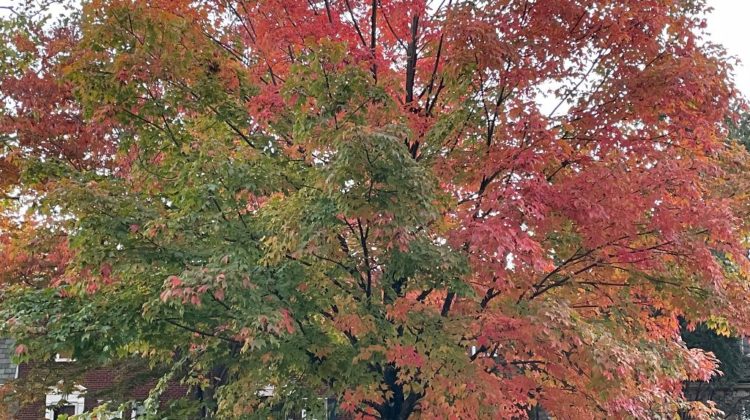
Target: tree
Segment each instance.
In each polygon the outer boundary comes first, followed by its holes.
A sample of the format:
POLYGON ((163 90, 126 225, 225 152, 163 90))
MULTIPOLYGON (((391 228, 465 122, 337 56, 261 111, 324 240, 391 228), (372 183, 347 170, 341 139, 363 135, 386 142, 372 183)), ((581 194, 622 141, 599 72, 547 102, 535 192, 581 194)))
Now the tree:
MULTIPOLYGON (((714 401, 727 417, 742 415, 742 411, 747 402, 747 398, 738 392, 747 377, 747 354, 742 342, 748 338, 732 336, 727 324, 710 322, 688 327, 685 323, 681 323, 682 331, 681 335, 687 346, 691 348, 695 347, 713 353, 717 360, 721 374, 714 376, 709 382, 685 383, 685 395, 692 400, 714 401)), ((729 139, 747 149, 750 145, 750 139, 748 128, 750 117, 740 106, 735 112, 736 118, 728 121, 729 139)))
POLYGON ((313 0, 151 1, 91 0, 66 21, 55 25, 29 14, 4 21, 1 90, 5 96, 3 170, 3 316, 24 360, 44 359, 63 349, 92 364, 136 356, 173 367, 166 376, 192 385, 203 417, 265 416, 275 406, 313 409, 320 396, 336 396, 342 409, 363 418, 402 419, 411 417, 520 418, 538 404, 558 418, 667 416, 681 411, 708 417, 712 407, 684 400, 680 386, 684 380, 708 380, 716 366, 713 356, 681 342, 678 317, 693 325, 705 321, 748 333, 748 266, 744 245, 747 223, 747 152, 725 141, 733 89, 724 52, 704 39, 703 1, 521 1, 313 0))

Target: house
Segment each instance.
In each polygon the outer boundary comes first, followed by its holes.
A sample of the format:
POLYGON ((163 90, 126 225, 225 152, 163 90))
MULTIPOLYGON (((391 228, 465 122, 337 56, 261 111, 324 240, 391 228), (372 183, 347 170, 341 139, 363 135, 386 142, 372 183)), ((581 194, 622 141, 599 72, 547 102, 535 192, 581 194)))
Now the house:
MULTIPOLYGON (((53 387, 39 391, 37 395, 17 395, 22 402, 11 407, 8 414, 0 414, 0 419, 31 420, 47 419, 54 420, 67 416, 89 412, 98 406, 112 399, 134 403, 118 414, 117 419, 135 419, 142 418, 144 413, 143 401, 149 396, 149 392, 156 384, 156 375, 148 371, 142 361, 136 360, 131 363, 124 361, 115 367, 99 368, 88 368, 71 359, 59 355, 53 360, 46 363, 25 363, 18 366, 11 361, 16 348, 12 340, 0 338, 0 385, 13 381, 20 382, 33 377, 56 378, 64 379, 77 378, 74 384, 67 383, 64 389, 53 387)), ((335 399, 322 399, 325 412, 314 414, 303 410, 299 412, 289 412, 280 407, 275 410, 275 418, 287 420, 332 420, 349 418, 336 413, 335 399)), ((171 382, 160 400, 160 404, 169 404, 170 402, 189 395, 190 390, 186 386, 171 382)), ((261 392, 261 397, 271 397, 275 391, 272 386, 261 392)), ((34 391, 21 389, 17 392, 33 393, 34 391)))
MULTIPOLYGON (((0 385, 19 384, 18 389, 14 388, 15 396, 11 395, 11 402, 5 405, 7 412, 0 415, 0 419, 33 420, 45 419, 55 420, 67 415, 76 415, 91 410, 112 399, 133 402, 116 417, 126 419, 136 419, 141 417, 144 411, 143 402, 148 398, 150 390, 156 385, 157 378, 141 361, 125 362, 115 367, 88 368, 79 364, 74 360, 59 356, 46 363, 24 363, 20 365, 13 364, 12 357, 15 351, 15 344, 10 339, 0 339, 0 385), (50 387, 45 390, 23 387, 24 379, 34 378, 60 379, 60 387, 50 387), (70 378, 75 378, 75 383, 70 383, 70 378), (63 383, 67 379, 69 383, 63 383)), ((165 404, 188 395, 189 388, 177 383, 170 383, 160 399, 160 404, 165 404)))

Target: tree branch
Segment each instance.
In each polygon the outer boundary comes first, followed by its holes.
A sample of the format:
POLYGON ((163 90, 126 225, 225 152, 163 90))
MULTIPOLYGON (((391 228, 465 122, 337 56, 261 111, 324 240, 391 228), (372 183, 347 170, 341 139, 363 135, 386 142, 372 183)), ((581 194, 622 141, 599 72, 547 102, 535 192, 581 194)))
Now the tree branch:
POLYGON ((352 20, 353 25, 361 41, 364 46, 367 46, 367 43, 357 22, 357 20, 350 3, 349 0, 345 0, 345 4, 352 20))
POLYGON ((371 7, 371 27, 370 48, 371 58, 373 61, 372 65, 372 69, 373 77, 377 83, 377 65, 375 60, 376 58, 376 46, 377 24, 377 8, 378 0, 372 0, 371 7))
POLYGON ((441 316, 445 317, 447 316, 454 301, 455 297, 455 292, 448 292, 447 294, 441 310, 441 316))
POLYGON ((406 86, 405 84, 406 96, 406 104, 411 107, 411 104, 414 99, 414 84, 416 71, 417 57, 417 39, 419 20, 419 16, 415 14, 412 19, 410 30, 410 40, 407 49, 406 86))
POLYGON ((159 318, 159 320, 166 322, 172 325, 185 330, 204 336, 216 338, 221 340, 235 344, 241 344, 243 343, 238 341, 230 338, 207 332, 188 326, 183 325, 168 318, 159 318))

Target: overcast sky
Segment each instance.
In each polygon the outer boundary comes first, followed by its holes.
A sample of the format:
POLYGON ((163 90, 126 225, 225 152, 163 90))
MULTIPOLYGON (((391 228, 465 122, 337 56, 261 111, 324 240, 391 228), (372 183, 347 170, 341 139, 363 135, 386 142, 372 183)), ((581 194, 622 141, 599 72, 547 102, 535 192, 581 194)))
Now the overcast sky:
POLYGON ((744 63, 735 69, 735 81, 740 90, 746 95, 750 97, 750 0, 708 0, 708 4, 715 9, 708 17, 708 29, 712 40, 725 46, 729 54, 739 58, 744 63))

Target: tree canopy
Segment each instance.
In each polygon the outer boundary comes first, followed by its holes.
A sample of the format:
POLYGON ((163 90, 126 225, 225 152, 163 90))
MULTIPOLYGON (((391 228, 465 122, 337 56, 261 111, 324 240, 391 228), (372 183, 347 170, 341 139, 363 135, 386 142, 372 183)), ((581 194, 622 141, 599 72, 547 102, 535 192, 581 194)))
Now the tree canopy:
POLYGON ((746 246, 748 207, 748 152, 728 139, 727 119, 734 120, 730 59, 705 37, 702 0, 495 0, 491 1, 347 0, 92 0, 56 23, 29 8, 1 21, 0 88, 5 107, 0 117, 0 271, 3 332, 17 340, 20 360, 45 360, 62 351, 93 365, 136 357, 170 368, 162 379, 188 383, 202 416, 219 418, 264 417, 276 406, 311 409, 321 397, 336 397, 341 410, 362 418, 522 418, 537 405, 559 419, 618 417, 651 418, 689 411, 694 417, 709 416, 713 407, 685 400, 681 385, 685 380, 707 380, 716 370, 714 355, 687 347, 680 337, 680 320, 735 334, 750 334, 750 287, 746 246))

